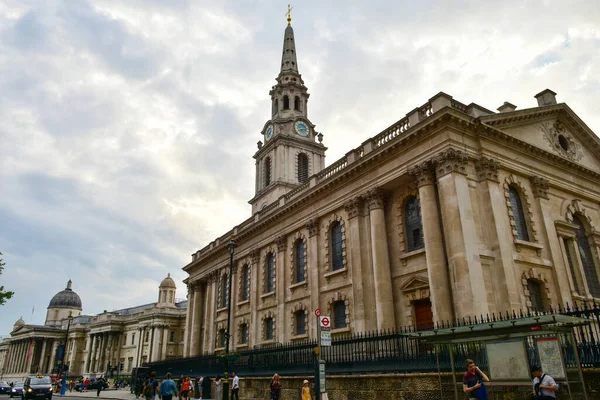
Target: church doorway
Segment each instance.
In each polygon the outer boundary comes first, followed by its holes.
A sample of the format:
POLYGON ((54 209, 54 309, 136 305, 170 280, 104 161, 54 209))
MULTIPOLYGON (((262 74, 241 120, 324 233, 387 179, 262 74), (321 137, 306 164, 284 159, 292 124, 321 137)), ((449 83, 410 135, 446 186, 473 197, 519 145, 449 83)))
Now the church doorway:
POLYGON ((418 330, 428 330, 433 329, 433 316, 431 303, 429 297, 424 299, 418 300, 413 301, 414 312, 415 320, 415 325, 418 330))

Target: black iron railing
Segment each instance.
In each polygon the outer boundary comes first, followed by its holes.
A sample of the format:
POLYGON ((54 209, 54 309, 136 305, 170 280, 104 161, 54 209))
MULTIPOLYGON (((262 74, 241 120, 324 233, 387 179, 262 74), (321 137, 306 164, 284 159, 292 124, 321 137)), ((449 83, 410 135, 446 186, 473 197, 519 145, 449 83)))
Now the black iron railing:
MULTIPOLYGON (((487 369, 488 365, 484 343, 478 341, 453 345, 439 346, 437 353, 434 346, 417 342, 408 335, 417 331, 413 326, 400 329, 333 336, 332 347, 321 347, 321 358, 326 361, 328 372, 335 374, 437 372, 439 361, 440 371, 451 371, 450 351, 453 352, 455 365, 463 365, 466 359, 472 359, 483 369, 487 369)), ((316 357, 314 351, 318 344, 314 339, 298 342, 257 346, 253 349, 239 351, 237 360, 229 360, 230 370, 245 376, 269 376, 275 373, 286 375, 310 375, 314 373, 316 357)), ((535 316, 559 314, 574 316, 586 319, 588 324, 574 328, 578 353, 583 367, 600 367, 600 308, 595 302, 590 304, 583 303, 579 305, 554 308, 542 312, 516 311, 469 318, 435 324, 431 329, 439 329, 505 321, 512 321, 535 316)), ((160 375, 170 372, 175 376, 201 374, 208 377, 222 374, 223 366, 217 353, 205 356, 175 359, 145 364, 160 375)), ((575 352, 566 334, 562 339, 564 357, 568 367, 576 367, 575 352)), ((534 340, 530 339, 527 343, 530 365, 539 363, 539 359, 534 340)))

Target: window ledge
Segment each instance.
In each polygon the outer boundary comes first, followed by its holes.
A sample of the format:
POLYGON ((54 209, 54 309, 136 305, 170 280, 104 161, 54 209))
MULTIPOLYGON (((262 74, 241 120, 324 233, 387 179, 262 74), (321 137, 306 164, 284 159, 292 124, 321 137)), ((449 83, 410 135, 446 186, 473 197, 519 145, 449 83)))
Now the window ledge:
POLYGON ((220 351, 225 351, 225 347, 223 346, 221 347, 217 347, 215 348, 215 352, 220 351))
POLYGON ((345 276, 346 278, 348 271, 346 267, 343 268, 338 270, 325 273, 324 276, 327 279, 332 278, 330 277, 335 276, 343 273, 345 276))
POLYGON ((242 306, 250 303, 250 300, 245 300, 238 302, 237 306, 238 304, 238 306, 242 306))
POLYGON ((333 328, 331 331, 332 334, 345 333, 349 333, 351 331, 350 327, 346 326, 348 327, 340 328, 333 328))
POLYGON ((297 340, 308 339, 308 335, 306 332, 305 334, 301 334, 292 336, 291 339, 292 340, 297 340))
POLYGON ((261 295, 261 299, 265 299, 271 296, 275 296, 275 291, 270 291, 272 292, 266 293, 261 295))
POLYGON ((405 253, 399 256, 399 259, 405 267, 409 259, 414 258, 423 254, 425 254, 425 247, 405 253))
POLYGON ((263 340, 262 344, 274 344, 277 342, 273 339, 269 339, 267 340, 263 340))
POLYGON ((541 256, 541 250, 543 249, 543 245, 541 245, 537 243, 526 241, 518 239, 515 239, 514 243, 518 252, 520 252, 523 248, 527 248, 531 249, 536 250, 538 256, 541 256))
POLYGON ((237 344, 236 347, 238 349, 247 349, 249 347, 248 343, 244 343, 242 344, 237 344))
POLYGON ((307 287, 307 280, 305 280, 302 282, 295 283, 289 286, 289 288, 292 292, 296 289, 305 286, 303 287, 307 287))
POLYGON ((217 310, 217 314, 228 310, 228 308, 226 307, 221 307, 223 308, 218 308, 217 310))

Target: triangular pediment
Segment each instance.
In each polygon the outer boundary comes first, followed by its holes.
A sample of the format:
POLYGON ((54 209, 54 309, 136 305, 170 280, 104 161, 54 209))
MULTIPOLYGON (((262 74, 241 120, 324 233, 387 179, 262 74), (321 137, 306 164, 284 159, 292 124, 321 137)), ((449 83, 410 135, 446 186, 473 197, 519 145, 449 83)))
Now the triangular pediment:
POLYGON ((510 136, 534 146, 551 154, 558 156, 600 174, 600 138, 564 103, 551 106, 541 107, 502 113, 481 117, 481 122, 501 131, 510 136))
POLYGON ((413 276, 408 279, 401 285, 400 289, 403 291, 411 291, 423 288, 428 288, 429 286, 429 282, 427 278, 417 276, 413 276))

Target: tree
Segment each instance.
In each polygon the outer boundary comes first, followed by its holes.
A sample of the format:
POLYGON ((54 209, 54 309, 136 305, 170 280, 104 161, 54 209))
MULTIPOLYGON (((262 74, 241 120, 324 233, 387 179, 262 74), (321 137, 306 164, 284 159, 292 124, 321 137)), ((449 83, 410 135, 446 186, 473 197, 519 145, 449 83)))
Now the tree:
MULTIPOLYGON (((0 306, 5 304, 7 300, 11 298, 14 294, 14 292, 10 291, 5 291, 3 286, 4 285, 0 286, 0 306)), ((0 273, 1 275, 4 268, 5 263, 4 263, 2 258, 2 254, 0 251, 0 273)))

